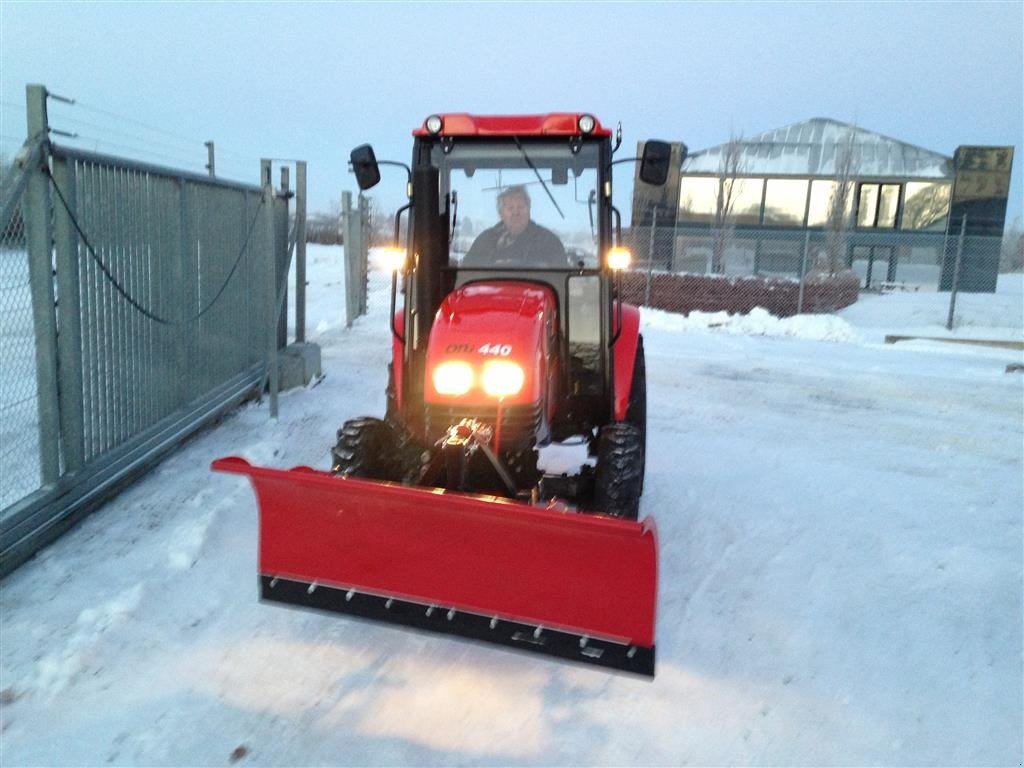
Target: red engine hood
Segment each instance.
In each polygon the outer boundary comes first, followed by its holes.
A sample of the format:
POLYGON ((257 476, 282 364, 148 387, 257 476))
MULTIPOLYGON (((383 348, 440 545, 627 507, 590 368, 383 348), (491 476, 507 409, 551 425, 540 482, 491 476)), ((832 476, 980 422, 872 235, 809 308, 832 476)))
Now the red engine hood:
POLYGON ((485 363, 492 360, 508 360, 518 363, 525 372, 525 383, 519 394, 504 398, 504 404, 537 403, 545 387, 547 350, 546 340, 555 328, 557 303, 552 289, 534 283, 514 281, 473 282, 455 290, 444 299, 435 318, 428 346, 425 391, 425 401, 439 404, 462 403, 496 403, 482 389, 480 378, 485 363), (433 386, 432 373, 436 366, 449 359, 468 362, 475 372, 473 388, 463 396, 437 394, 433 386))

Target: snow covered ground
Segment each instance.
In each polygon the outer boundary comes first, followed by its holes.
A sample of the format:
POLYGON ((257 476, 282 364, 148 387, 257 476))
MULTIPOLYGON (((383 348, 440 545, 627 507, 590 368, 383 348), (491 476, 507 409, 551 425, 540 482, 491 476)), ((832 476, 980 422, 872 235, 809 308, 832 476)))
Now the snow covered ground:
MULTIPOLYGON (((883 345, 884 333, 944 334, 947 294, 868 296, 836 317, 689 316, 644 312, 650 405, 648 476, 640 513, 656 516, 660 535, 658 670, 653 682, 444 637, 257 603, 255 499, 246 480, 209 472, 210 460, 229 453, 274 466, 326 466, 335 428, 348 416, 382 413, 388 342, 384 293, 374 291, 370 315, 345 329, 340 248, 310 248, 309 337, 322 346, 325 378, 318 386, 282 394, 279 420, 269 421, 266 405, 249 404, 193 441, 3 583, 0 634, 0 765, 786 764, 1019 765, 1022 760, 1022 551, 1024 376, 1004 370, 1023 359, 1020 351, 922 342, 883 345)), ((992 296, 961 297, 959 335, 1021 339, 1022 295, 1019 275, 992 296)))

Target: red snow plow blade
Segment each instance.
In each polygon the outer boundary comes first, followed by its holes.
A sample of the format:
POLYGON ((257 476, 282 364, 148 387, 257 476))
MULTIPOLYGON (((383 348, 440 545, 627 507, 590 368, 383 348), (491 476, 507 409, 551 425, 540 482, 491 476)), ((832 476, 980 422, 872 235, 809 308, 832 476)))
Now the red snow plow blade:
POLYGON ((259 569, 262 599, 333 611, 482 640, 653 677, 655 654, 654 634, 657 584, 657 535, 652 518, 634 522, 533 507, 504 499, 341 477, 303 467, 287 470, 256 467, 235 456, 213 461, 214 470, 249 475, 259 501, 259 569))

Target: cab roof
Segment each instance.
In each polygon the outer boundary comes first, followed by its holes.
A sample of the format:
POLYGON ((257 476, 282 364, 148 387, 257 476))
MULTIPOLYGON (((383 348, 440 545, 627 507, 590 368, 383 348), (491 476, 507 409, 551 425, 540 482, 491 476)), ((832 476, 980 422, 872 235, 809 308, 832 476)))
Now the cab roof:
MULTIPOLYGON (((593 117, 591 113, 577 112, 560 112, 534 115, 472 115, 465 113, 443 113, 438 115, 442 120, 442 127, 437 136, 567 136, 582 135, 579 126, 579 119, 586 114, 593 117)), ((611 131, 605 127, 594 117, 594 129, 587 135, 605 137, 611 136, 611 131)), ((412 132, 414 136, 421 137, 434 135, 426 130, 426 120, 412 132)))

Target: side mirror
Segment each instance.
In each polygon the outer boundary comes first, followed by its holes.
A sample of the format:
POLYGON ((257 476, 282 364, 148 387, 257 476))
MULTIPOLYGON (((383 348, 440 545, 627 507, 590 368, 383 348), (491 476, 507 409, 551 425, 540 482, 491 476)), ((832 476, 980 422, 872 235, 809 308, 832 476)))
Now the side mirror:
POLYGON ((353 149, 350 154, 350 161, 360 190, 365 191, 375 186, 380 180, 380 170, 372 146, 368 144, 364 144, 353 149))
POLYGON ((661 141, 651 140, 645 142, 640 164, 639 177, 645 183, 655 186, 662 186, 666 183, 669 171, 671 151, 671 147, 669 143, 661 141))

